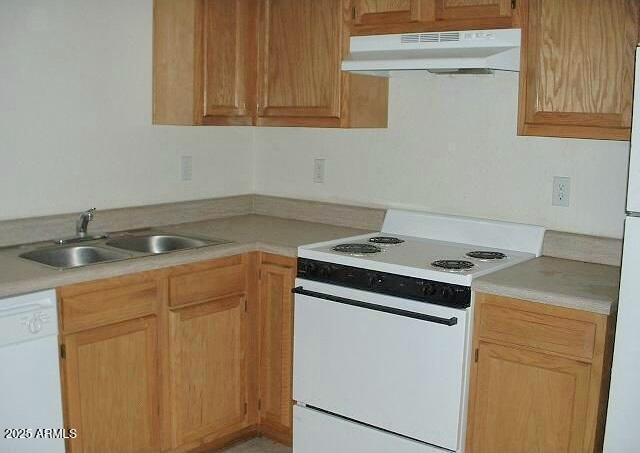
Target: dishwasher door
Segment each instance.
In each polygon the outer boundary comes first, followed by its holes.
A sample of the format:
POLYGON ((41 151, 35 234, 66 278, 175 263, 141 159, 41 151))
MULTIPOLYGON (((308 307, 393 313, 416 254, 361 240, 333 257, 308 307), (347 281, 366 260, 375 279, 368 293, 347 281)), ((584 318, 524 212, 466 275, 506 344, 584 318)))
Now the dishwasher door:
POLYGON ((63 426, 58 351, 55 291, 47 291, 8 299, 0 299, 0 453, 29 453, 33 452, 64 453, 65 447, 62 430, 63 426))

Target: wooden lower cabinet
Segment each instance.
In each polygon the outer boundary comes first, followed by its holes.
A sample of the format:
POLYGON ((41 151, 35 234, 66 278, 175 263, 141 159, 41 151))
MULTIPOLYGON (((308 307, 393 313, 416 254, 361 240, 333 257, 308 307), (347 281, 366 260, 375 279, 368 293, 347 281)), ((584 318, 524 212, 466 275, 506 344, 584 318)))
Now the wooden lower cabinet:
POLYGON ((135 452, 158 452, 161 444, 160 425, 160 404, 162 392, 158 335, 159 327, 158 311, 163 295, 162 285, 152 274, 119 278, 106 281, 77 285, 59 290, 61 330, 62 372, 66 427, 76 429, 79 437, 68 441, 67 450, 72 453, 135 452))
POLYGON ((607 371, 611 358, 611 320, 606 316, 538 304, 495 296, 481 294, 476 297, 475 332, 474 337, 475 361, 472 366, 467 448, 468 453, 589 452, 601 451, 608 378, 607 371))
POLYGON ((245 296, 234 296, 172 311, 169 317, 170 346, 170 378, 171 410, 174 432, 174 447, 184 446, 192 442, 205 444, 246 427, 247 405, 246 375, 247 371, 245 356, 246 333, 245 296))
POLYGON ((79 437, 68 442, 67 450, 72 453, 183 452, 221 447, 240 438, 255 435, 258 431, 281 442, 291 444, 292 404, 292 290, 297 260, 268 254, 252 253, 122 277, 68 286, 58 290, 61 333, 61 363, 66 427, 76 429, 79 437))
POLYGON ((159 400, 160 396, 157 337, 157 321, 155 317, 147 317, 98 328, 70 335, 65 338, 66 357, 65 382, 67 398, 68 425, 78 430, 79 437, 70 444, 71 452, 136 452, 157 451, 159 447, 159 400))
POLYGON ((248 401, 249 397, 247 383, 250 371, 247 360, 249 326, 247 313, 248 255, 239 255, 205 262, 179 266, 168 270, 168 383, 170 406, 169 412, 172 451, 189 451, 196 448, 209 448, 223 445, 249 427, 248 401))
POLYGON ((292 387, 293 333, 293 296, 291 291, 296 277, 296 260, 262 253, 259 271, 259 415, 260 429, 262 433, 283 443, 290 445, 292 440, 292 387))
POLYGON ((246 360, 247 328, 244 295, 236 295, 206 302, 171 311, 169 317, 170 347, 170 376, 171 414, 173 430, 173 447, 205 444, 245 428, 247 416, 246 360))

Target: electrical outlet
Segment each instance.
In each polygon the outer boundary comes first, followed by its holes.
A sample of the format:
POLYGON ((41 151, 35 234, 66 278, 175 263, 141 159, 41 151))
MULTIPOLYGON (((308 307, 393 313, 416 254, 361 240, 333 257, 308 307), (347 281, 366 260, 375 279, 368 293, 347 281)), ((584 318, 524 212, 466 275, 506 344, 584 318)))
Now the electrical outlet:
POLYGON ((185 155, 181 157, 180 165, 181 179, 183 181, 191 181, 193 174, 192 156, 185 155))
POLYGON ((326 159, 319 158, 314 160, 313 182, 318 183, 324 183, 325 179, 325 169, 326 159))
POLYGON ((570 187, 571 181, 569 177, 560 177, 556 176, 553 180, 553 190, 552 205, 555 206, 565 207, 569 207, 570 203, 570 187))

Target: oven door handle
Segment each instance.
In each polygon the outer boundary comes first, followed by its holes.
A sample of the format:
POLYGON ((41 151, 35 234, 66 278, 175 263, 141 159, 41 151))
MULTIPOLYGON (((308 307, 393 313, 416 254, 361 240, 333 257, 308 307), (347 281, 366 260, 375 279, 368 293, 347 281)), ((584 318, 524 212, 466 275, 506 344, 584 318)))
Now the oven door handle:
POLYGON ((330 301, 343 304, 371 310, 377 311, 424 321, 449 326, 455 326, 458 322, 458 317, 444 318, 430 315, 411 311, 364 302, 309 290, 305 290, 301 285, 292 289, 292 293, 330 301))

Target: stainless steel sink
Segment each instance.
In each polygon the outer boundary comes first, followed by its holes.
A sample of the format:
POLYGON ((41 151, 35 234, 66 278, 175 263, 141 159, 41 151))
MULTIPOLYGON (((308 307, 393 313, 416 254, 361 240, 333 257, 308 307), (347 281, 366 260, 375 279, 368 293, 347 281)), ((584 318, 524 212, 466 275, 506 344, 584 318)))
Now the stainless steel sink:
POLYGON ((106 245, 113 247, 130 251, 145 253, 158 254, 201 247, 226 243, 228 241, 216 240, 209 240, 184 236, 164 234, 152 234, 148 235, 144 235, 124 237, 107 241, 106 245))
POLYGON ((80 245, 76 246, 48 248, 34 250, 21 254, 20 257, 29 260, 60 269, 66 269, 94 264, 120 260, 129 258, 130 255, 119 251, 88 245, 80 245))

